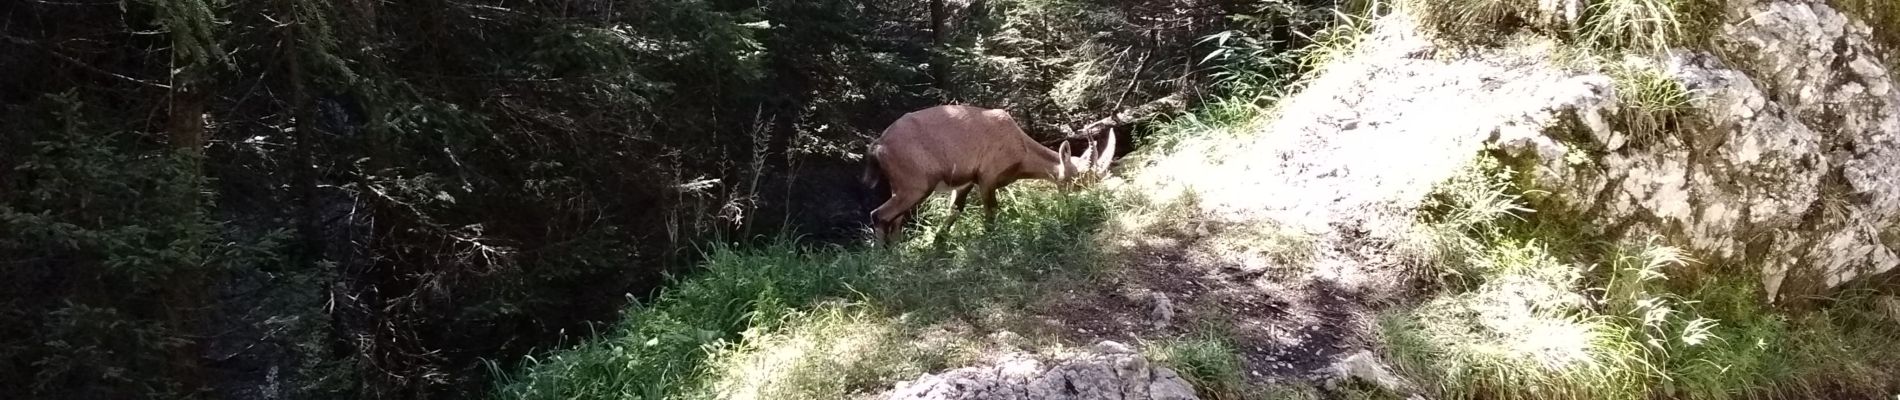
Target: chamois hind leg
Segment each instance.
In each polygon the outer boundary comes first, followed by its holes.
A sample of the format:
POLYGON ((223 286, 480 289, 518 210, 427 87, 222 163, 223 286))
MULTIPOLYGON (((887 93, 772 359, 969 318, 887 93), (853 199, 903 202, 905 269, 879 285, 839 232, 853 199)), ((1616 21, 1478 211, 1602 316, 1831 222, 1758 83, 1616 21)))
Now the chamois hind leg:
POLYGON ((967 186, 959 189, 954 189, 952 193, 953 202, 951 206, 950 213, 941 228, 939 229, 938 234, 933 240, 933 244, 940 244, 944 237, 948 236, 952 228, 959 218, 967 202, 967 198, 972 188, 967 186))
POLYGON ((902 225, 918 203, 929 194, 928 185, 920 189, 913 186, 900 186, 893 184, 891 197, 871 213, 875 234, 882 245, 888 246, 896 242, 901 236, 902 225))

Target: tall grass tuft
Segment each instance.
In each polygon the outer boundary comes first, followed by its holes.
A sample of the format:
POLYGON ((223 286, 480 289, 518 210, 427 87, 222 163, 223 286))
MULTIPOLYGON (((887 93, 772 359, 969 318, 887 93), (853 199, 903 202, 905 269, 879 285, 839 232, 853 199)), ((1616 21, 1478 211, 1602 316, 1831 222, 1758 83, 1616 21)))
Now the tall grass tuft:
POLYGON ((1487 254, 1491 250, 1491 242, 1505 235, 1505 224, 1533 211, 1522 205, 1521 197, 1509 184, 1514 171, 1493 159, 1480 158, 1465 170, 1437 186, 1421 206, 1422 216, 1420 233, 1413 236, 1415 250, 1424 254, 1429 267, 1440 279, 1476 276, 1501 268, 1487 254))
MULTIPOLYGON (((1605 51, 1659 54, 1669 46, 1694 45, 1706 38, 1719 26, 1722 4, 1716 0, 1587 0, 1575 27, 1565 27, 1565 38, 1573 38, 1583 45, 1605 51)), ((1547 18, 1540 14, 1557 10, 1540 10, 1540 0, 1408 0, 1405 8, 1442 38, 1458 42, 1480 44, 1497 43, 1533 21, 1547 18)))
POLYGON ((1169 366, 1190 382, 1204 398, 1219 400, 1244 398, 1249 392, 1245 382, 1239 353, 1227 338, 1217 333, 1204 331, 1200 334, 1148 343, 1144 350, 1144 356, 1156 363, 1169 366))
POLYGON ((1684 23, 1679 15, 1686 6, 1687 0, 1606 0, 1589 2, 1584 14, 1582 38, 1588 43, 1608 49, 1625 49, 1658 54, 1684 36, 1684 23))
POLYGON ((1695 93, 1657 67, 1650 65, 1637 65, 1622 63, 1610 67, 1608 71, 1613 80, 1623 107, 1617 118, 1622 128, 1632 136, 1632 142, 1641 145, 1652 145, 1663 142, 1668 133, 1682 131, 1694 111, 1693 104, 1695 93))
POLYGON ((1538 12, 1536 0, 1476 0, 1464 1, 1442 0, 1417 0, 1408 3, 1408 8, 1424 26, 1438 33, 1444 38, 1467 43, 1480 43, 1502 39, 1512 30, 1534 19, 1538 12))

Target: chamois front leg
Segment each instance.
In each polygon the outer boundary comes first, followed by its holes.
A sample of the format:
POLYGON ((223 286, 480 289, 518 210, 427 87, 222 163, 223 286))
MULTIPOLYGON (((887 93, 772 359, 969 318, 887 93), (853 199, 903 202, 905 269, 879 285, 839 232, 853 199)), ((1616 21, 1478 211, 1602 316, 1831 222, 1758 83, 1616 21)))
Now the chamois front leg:
POLYGON ((933 240, 933 244, 941 243, 944 238, 950 234, 952 228, 959 218, 966 204, 968 196, 972 188, 967 186, 959 189, 954 189, 952 193, 953 202, 951 206, 951 210, 944 224, 939 230, 937 235, 933 240))
POLYGON ((982 188, 981 200, 983 204, 985 215, 985 229, 994 229, 995 219, 998 207, 997 198, 997 192, 1001 189, 988 186, 982 188))

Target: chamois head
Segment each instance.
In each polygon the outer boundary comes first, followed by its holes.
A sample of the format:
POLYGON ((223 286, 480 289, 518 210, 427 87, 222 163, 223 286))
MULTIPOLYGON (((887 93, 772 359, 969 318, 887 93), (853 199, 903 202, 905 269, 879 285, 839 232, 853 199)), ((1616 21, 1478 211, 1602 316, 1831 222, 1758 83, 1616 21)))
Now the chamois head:
POLYGON ((1086 142, 1088 147, 1081 156, 1069 156, 1071 149, 1069 141, 1065 140, 1060 144, 1057 153, 1062 156, 1061 163, 1054 180, 1062 191, 1068 191, 1078 184, 1092 184, 1109 176, 1109 169, 1114 157, 1116 137, 1112 131, 1102 133, 1102 140, 1090 139, 1086 142))

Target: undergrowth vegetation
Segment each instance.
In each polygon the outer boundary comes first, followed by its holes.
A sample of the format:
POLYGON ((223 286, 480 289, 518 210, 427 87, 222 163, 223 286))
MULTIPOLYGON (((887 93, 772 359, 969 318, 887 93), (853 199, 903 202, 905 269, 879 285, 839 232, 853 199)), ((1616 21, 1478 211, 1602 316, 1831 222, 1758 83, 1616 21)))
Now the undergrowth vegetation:
POLYGON ((1608 73, 1614 80, 1618 96, 1625 108, 1618 116, 1619 127, 1632 136, 1637 144, 1650 144, 1665 140, 1663 136, 1671 132, 1682 132, 1689 128, 1685 124, 1695 111, 1691 106, 1696 94, 1655 65, 1639 65, 1631 63, 1622 63, 1609 66, 1608 73))
POLYGON ((1212 399, 1218 400, 1243 398, 1242 394, 1248 392, 1238 351, 1228 338, 1217 332, 1204 332, 1200 334, 1148 343, 1144 349, 1144 356, 1155 362, 1170 366, 1202 393, 1209 394, 1212 399))
POLYGON ((1654 240, 1632 243, 1601 243, 1548 221, 1559 217, 1535 218, 1519 199, 1524 191, 1513 184, 1514 171, 1483 158, 1466 173, 1441 186, 1423 222, 1436 245, 1432 264, 1447 281, 1445 292, 1418 305, 1385 315, 1380 325, 1393 359, 1410 375, 1421 379, 1442 398, 1603 399, 1679 398, 1683 399, 1865 397, 1882 396, 1900 384, 1894 359, 1900 356, 1900 324, 1879 314, 1864 294, 1847 294, 1814 312, 1792 313, 1765 305, 1759 285, 1745 269, 1697 262, 1679 249, 1654 240))
MULTIPOLYGON (((800 247, 788 240, 754 250, 714 245, 702 267, 650 303, 630 309, 621 323, 590 342, 531 361, 523 373, 505 378, 501 397, 529 399, 604 398, 663 399, 696 398, 765 399, 828 399, 886 388, 889 383, 965 360, 969 344, 952 339, 935 342, 913 340, 930 323, 996 308, 1019 308, 1041 289, 1070 280, 1085 280, 1099 270, 1100 249, 1093 239, 1106 225, 1114 196, 1099 189, 1063 195, 1047 190, 1023 188, 1007 192, 995 226, 967 222, 948 233, 926 226, 898 251, 857 251, 836 247, 800 247), (943 249, 928 245, 935 235, 955 235, 943 249)), ((947 202, 940 199, 920 213, 922 221, 941 221, 947 202)))
POLYGON ((1585 46, 1604 50, 1656 53, 1669 46, 1699 43, 1711 33, 1721 14, 1719 0, 1613 0, 1591 1, 1488 0, 1466 1, 1439 0, 1407 0, 1401 6, 1420 18, 1422 24, 1438 33, 1441 38, 1464 43, 1491 43, 1509 37, 1515 32, 1526 27, 1550 31, 1585 46))
POLYGON ((1900 3, 1888 0, 1836 0, 1832 2, 1844 12, 1857 17, 1872 28, 1875 40, 1885 47, 1889 51, 1900 50, 1900 3))

